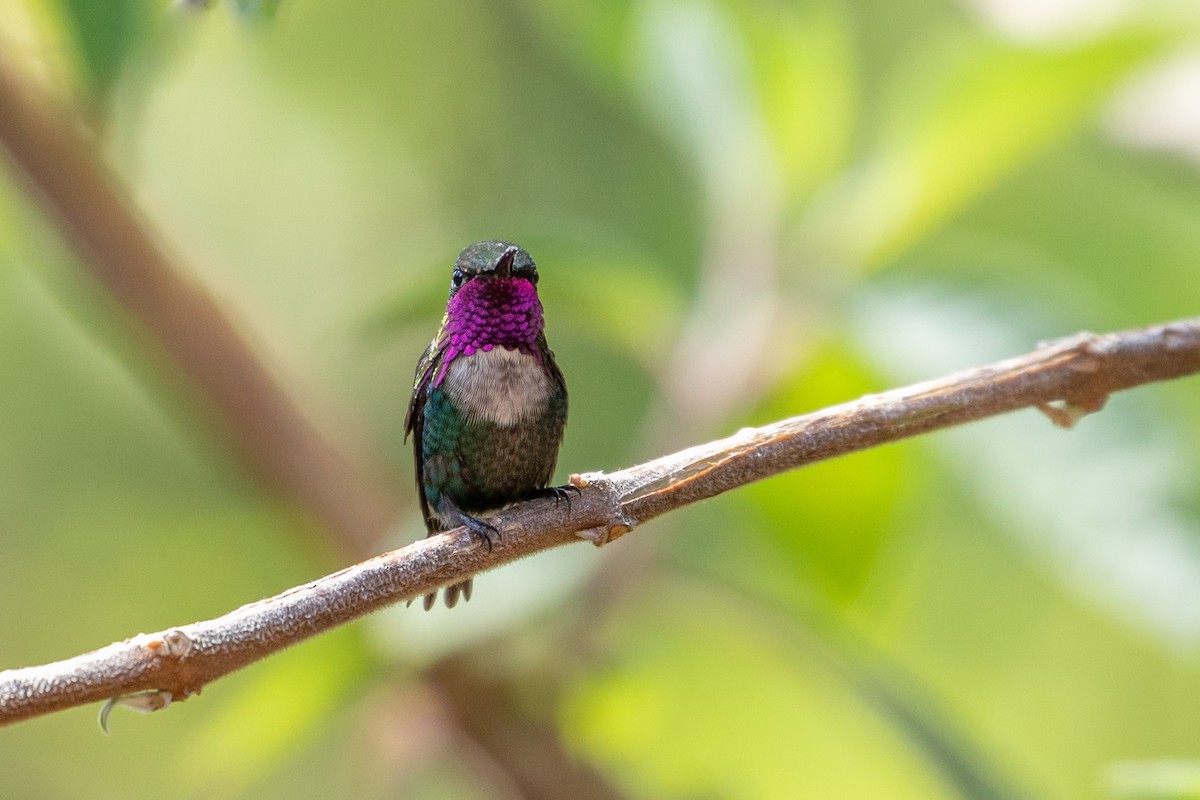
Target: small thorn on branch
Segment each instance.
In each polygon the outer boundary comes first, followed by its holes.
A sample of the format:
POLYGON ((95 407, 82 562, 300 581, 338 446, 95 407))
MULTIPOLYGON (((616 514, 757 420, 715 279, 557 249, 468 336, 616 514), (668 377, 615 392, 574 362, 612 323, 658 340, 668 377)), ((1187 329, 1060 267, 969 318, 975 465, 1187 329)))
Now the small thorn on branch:
POLYGON ((1098 397, 1085 400, 1065 400, 1037 404, 1036 408, 1048 417, 1055 426, 1065 429, 1072 429, 1082 418, 1102 410, 1108 399, 1107 394, 1098 397))
POLYGON ((154 655, 159 658, 183 659, 191 649, 192 641, 182 630, 175 629, 165 632, 161 637, 154 637, 144 645, 154 655))
POLYGON ((579 538, 589 542, 597 547, 601 547, 617 539, 633 530, 633 526, 619 522, 610 525, 594 527, 576 531, 575 535, 579 538))

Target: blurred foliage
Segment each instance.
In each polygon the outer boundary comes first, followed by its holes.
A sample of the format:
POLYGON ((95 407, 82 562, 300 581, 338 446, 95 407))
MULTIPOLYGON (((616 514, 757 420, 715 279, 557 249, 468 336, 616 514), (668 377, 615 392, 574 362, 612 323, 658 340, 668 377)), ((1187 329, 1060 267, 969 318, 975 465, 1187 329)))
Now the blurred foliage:
MULTIPOLYGON (((1200 309, 1200 172, 1192 151, 1137 139, 1117 110, 1167 59, 1196 49, 1200 14, 1184 3, 694 0, 282 3, 0 1, 0 43, 80 109, 158 232, 226 306, 315 418, 371 450, 410 504, 412 475, 401 420, 413 364, 439 319, 450 259, 466 242, 497 236, 522 242, 541 264, 550 336, 573 393, 560 473, 613 468, 734 430, 1030 349, 1041 338, 1161 322, 1200 309)), ((116 710, 107 740, 86 708, 0 730, 0 795, 16 797, 511 797, 501 773, 429 709, 424 665, 458 657, 509 683, 532 717, 550 721, 562 746, 631 797, 1200 798, 1200 408, 1194 379, 1128 392, 1067 435, 1030 412, 830 462, 764 482, 658 521, 600 553, 577 546, 480 578, 476 601, 451 613, 396 609, 258 664, 149 719, 116 710)), ((6 169, 0 198, 0 668, 62 658, 135 633, 211 616, 341 566, 323 532, 260 488, 207 423, 204 402, 120 308, 98 291, 6 169)), ((1200 103, 1200 77, 1145 123, 1168 128, 1200 103)), ((393 541, 420 535, 412 505, 393 541)))

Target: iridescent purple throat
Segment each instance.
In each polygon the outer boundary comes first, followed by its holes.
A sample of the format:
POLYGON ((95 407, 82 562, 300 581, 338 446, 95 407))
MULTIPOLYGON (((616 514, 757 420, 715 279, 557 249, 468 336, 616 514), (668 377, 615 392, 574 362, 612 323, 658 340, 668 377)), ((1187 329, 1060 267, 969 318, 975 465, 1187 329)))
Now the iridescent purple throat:
POLYGON ((448 341, 440 368, 433 381, 435 387, 440 385, 450 364, 460 356, 470 356, 479 351, 489 351, 497 347, 528 353, 542 362, 535 343, 543 328, 543 311, 534 284, 523 278, 500 278, 471 279, 456 293, 447 306, 445 332, 448 341))

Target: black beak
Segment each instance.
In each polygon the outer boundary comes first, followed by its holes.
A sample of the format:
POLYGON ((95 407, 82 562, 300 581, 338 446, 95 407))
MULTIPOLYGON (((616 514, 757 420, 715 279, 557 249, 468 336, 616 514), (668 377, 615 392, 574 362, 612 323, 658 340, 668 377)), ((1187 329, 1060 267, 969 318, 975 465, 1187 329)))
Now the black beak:
POLYGON ((503 253, 496 264, 493 274, 499 277, 507 277, 511 276, 511 270, 514 259, 519 250, 517 246, 510 246, 503 253))

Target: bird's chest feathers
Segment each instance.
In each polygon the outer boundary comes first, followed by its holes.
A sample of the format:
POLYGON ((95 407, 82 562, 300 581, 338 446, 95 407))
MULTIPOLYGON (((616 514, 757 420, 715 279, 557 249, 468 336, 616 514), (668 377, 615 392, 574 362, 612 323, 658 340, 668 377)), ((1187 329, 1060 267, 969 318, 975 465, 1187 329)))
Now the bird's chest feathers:
POLYGON ((545 411, 553 390, 550 378, 532 355, 515 350, 497 347, 486 351, 482 350, 455 358, 448 367, 442 388, 469 422, 484 421, 507 427, 535 417, 545 411))

